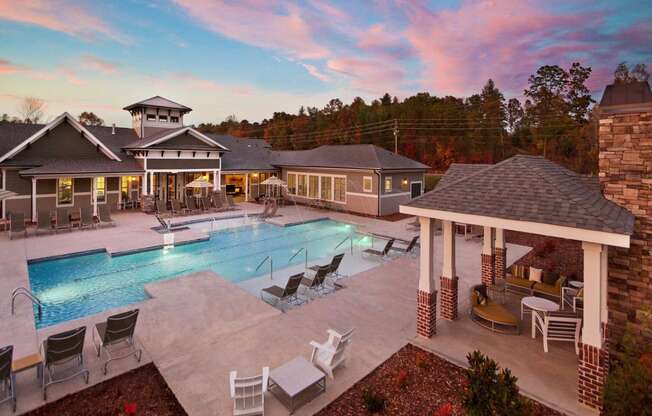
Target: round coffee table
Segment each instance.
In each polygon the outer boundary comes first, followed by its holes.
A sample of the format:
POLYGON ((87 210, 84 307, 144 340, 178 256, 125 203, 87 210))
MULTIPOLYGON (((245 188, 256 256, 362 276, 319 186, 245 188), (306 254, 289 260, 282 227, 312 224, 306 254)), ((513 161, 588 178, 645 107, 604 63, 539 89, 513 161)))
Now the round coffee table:
POLYGON ((534 315, 535 311, 546 313, 560 310, 559 309, 559 304, 550 300, 539 297, 531 296, 526 297, 522 298, 521 303, 521 319, 523 320, 524 313, 530 312, 532 320, 532 338, 535 338, 536 333, 535 330, 535 319, 534 315))

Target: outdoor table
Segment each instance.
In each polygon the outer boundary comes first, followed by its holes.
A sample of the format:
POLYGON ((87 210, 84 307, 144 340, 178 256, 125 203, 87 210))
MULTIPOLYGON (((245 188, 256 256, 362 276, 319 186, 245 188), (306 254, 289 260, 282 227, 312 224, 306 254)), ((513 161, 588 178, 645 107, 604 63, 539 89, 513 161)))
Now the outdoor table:
POLYGON ((290 411, 290 415, 294 412, 296 403, 295 402, 296 398, 301 394, 312 388, 316 388, 317 395, 323 393, 326 389, 326 374, 314 366, 302 356, 300 356, 272 370, 269 377, 269 389, 290 411))
POLYGON ((43 361, 40 353, 37 352, 32 354, 13 361, 12 364, 12 372, 16 374, 29 369, 36 367, 37 369, 37 378, 42 378, 43 361))
POLYGON ((585 284, 581 281, 579 281, 571 280, 570 282, 569 280, 569 285, 575 288, 579 289, 583 287, 584 285, 585 284))
POLYGON ((535 329, 535 317, 534 315, 535 311, 546 313, 560 310, 559 309, 559 304, 556 303, 547 299, 542 298, 533 296, 530 296, 522 298, 521 303, 521 318, 522 320, 525 312, 530 312, 531 316, 532 338, 535 338, 536 334, 535 329))

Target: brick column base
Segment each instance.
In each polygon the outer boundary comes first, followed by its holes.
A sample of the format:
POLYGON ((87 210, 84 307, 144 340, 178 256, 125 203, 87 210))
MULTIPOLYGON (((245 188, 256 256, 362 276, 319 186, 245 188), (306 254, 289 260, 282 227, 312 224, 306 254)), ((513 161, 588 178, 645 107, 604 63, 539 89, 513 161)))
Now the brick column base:
POLYGON ((603 407, 602 398, 603 389, 609 369, 609 357, 606 348, 600 348, 586 344, 580 344, 580 353, 578 367, 578 401, 582 404, 601 411, 603 407))
POLYGON ((506 248, 495 248, 495 279, 505 279, 506 275, 506 248))
POLYGON ((481 254, 481 280, 484 285, 490 286, 494 284, 494 259, 495 261, 494 255, 486 254, 481 254))
POLYGON ((430 338, 436 334, 436 316, 437 290, 431 293, 419 290, 417 292, 417 335, 427 338, 430 338))
POLYGON ((449 320, 455 320, 458 316, 458 277, 450 278, 442 276, 440 277, 441 284, 440 297, 441 307, 441 318, 449 320))

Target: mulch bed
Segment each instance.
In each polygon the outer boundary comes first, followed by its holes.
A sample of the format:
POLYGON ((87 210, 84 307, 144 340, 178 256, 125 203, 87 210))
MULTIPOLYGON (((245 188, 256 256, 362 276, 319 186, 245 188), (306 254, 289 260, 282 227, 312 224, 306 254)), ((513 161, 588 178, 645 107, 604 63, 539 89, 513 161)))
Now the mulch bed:
MULTIPOLYGON (((390 358, 316 414, 320 416, 369 415, 363 397, 366 391, 382 395, 386 400, 385 409, 379 414, 386 415, 421 415, 428 416, 435 415, 442 406, 450 404, 452 408, 452 414, 457 416, 466 414, 462 408, 462 393, 465 383, 465 377, 463 369, 433 354, 423 350, 411 344, 407 344, 390 358)), ((529 415, 536 416, 562 416, 562 414, 532 400, 527 400, 529 415)))
POLYGON ((131 371, 51 403, 26 414, 30 416, 120 416, 124 415, 153 416, 187 416, 187 414, 179 403, 161 375, 152 363, 131 371))
POLYGON ((506 231, 505 237, 507 242, 533 247, 533 250, 517 261, 516 264, 527 266, 531 266, 545 270, 559 273, 566 276, 570 280, 583 280, 583 253, 580 241, 576 241, 542 236, 538 235, 512 231, 506 231))

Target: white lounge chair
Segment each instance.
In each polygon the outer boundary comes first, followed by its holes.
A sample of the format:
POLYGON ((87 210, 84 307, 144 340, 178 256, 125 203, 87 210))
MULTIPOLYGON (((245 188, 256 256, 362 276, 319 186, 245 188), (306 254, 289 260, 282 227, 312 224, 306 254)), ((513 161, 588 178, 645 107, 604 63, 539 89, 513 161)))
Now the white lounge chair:
POLYGON ((229 376, 230 386, 230 394, 234 402, 233 413, 234 416, 243 416, 264 415, 264 396, 268 386, 269 370, 268 366, 262 369, 262 374, 254 377, 238 378, 236 371, 231 371, 229 376))
POLYGON ((575 314, 571 312, 551 312, 545 313, 533 311, 534 315, 536 330, 543 335, 543 341, 544 351, 548 353, 548 341, 559 341, 574 342, 576 354, 579 354, 580 329, 582 320, 575 314))
POLYGON ((345 365, 347 357, 347 348, 350 344, 354 329, 354 328, 342 334, 331 329, 327 330, 329 337, 327 341, 321 344, 314 341, 309 342, 313 349, 311 357, 311 362, 322 370, 333 380, 333 371, 341 365, 345 365))

